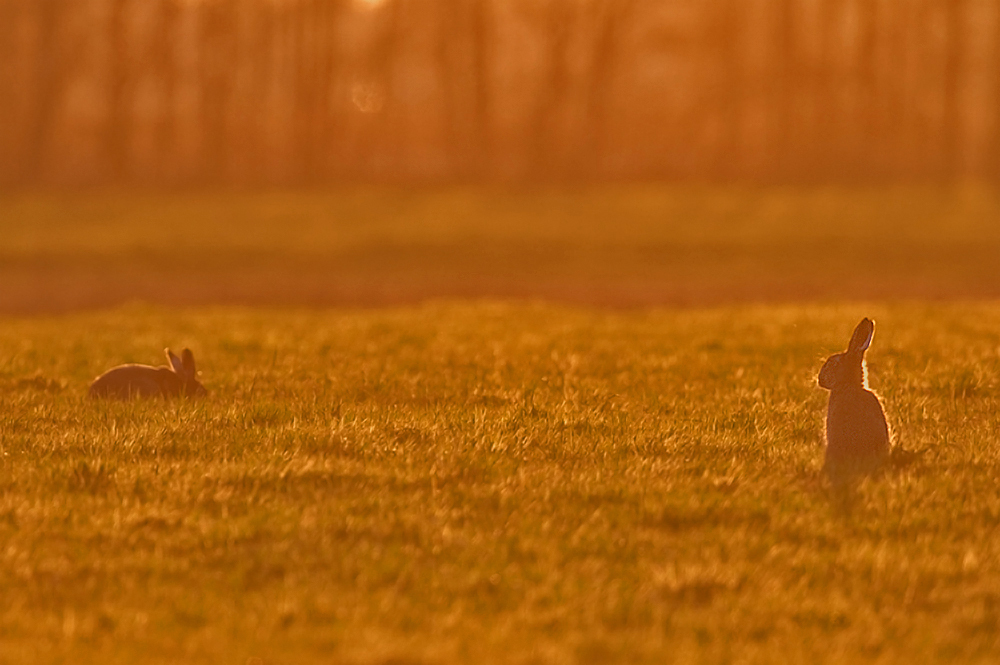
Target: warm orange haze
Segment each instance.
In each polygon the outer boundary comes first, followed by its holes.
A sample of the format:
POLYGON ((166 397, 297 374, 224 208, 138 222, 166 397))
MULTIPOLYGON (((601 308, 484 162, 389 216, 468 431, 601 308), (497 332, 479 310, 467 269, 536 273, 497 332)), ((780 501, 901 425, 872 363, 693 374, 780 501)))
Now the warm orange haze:
POLYGON ((0 665, 293 665, 784 663, 992 663, 1000 661, 1000 86, 1000 0, 0 0, 0 665))
POLYGON ((294 0, 2 0, 0 15, 0 182, 12 184, 91 183, 193 184, 214 183, 311 184, 363 179, 399 181, 729 178, 792 182, 960 178, 995 179, 1000 169, 1000 53, 1000 21, 994 0, 294 0))

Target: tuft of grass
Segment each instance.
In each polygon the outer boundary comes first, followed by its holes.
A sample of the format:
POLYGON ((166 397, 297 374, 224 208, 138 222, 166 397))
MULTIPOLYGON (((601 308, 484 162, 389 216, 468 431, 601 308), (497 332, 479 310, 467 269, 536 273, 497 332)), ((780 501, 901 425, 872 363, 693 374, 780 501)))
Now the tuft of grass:
POLYGON ((0 337, 0 663, 559 663, 992 662, 1000 655, 1000 507, 997 423, 1000 364, 1000 306, 993 304, 848 304, 612 312, 541 305, 443 303, 370 311, 126 308, 58 317, 5 319, 0 337), (914 463, 862 484, 846 507, 832 497, 820 472, 825 395, 814 383, 824 357, 841 349, 863 314, 880 324, 869 358, 872 385, 883 397, 896 442, 923 453, 914 463), (167 344, 193 348, 211 396, 203 400, 108 402, 86 400, 87 381, 119 361, 156 362, 167 344))

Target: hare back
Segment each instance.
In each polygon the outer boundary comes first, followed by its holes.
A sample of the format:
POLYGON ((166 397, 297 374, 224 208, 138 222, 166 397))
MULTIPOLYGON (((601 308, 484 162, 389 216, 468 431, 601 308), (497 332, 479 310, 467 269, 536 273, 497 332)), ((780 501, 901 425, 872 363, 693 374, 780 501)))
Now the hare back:
POLYGON ((879 399, 869 390, 831 391, 827 417, 827 440, 826 459, 828 467, 851 467, 863 471, 873 471, 888 458, 890 449, 887 423, 879 399))
POLYGON ((170 368, 142 365, 122 365, 109 370, 94 380, 90 387, 89 393, 90 397, 110 397, 124 399, 135 397, 174 396, 182 393, 183 381, 170 368))

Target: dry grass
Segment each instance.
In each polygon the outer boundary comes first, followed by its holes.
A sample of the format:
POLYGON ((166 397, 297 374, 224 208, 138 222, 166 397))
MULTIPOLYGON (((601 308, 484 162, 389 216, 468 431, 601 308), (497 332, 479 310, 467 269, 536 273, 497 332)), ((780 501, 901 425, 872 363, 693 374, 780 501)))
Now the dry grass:
POLYGON ((995 304, 738 307, 614 312, 535 305, 437 303, 418 307, 363 311, 127 308, 54 317, 4 319, 0 339, 0 663, 525 663, 746 662, 884 663, 995 662, 1000 655, 1000 564, 997 419, 1000 366, 1000 308, 995 304), (870 355, 873 387, 881 391, 899 442, 925 452, 920 463, 862 486, 846 508, 832 502, 819 472, 824 394, 813 381, 824 356, 841 349, 861 315, 872 315, 880 324, 870 355), (87 380, 117 361, 157 362, 163 345, 193 347, 212 395, 204 401, 97 403, 84 399, 87 380))
POLYGON ((165 304, 324 305, 400 304, 441 297, 540 298, 580 304, 625 305, 694 304, 768 301, 999 297, 1000 199, 991 188, 826 188, 672 187, 648 185, 552 190, 351 188, 328 192, 196 194, 7 194, 0 197, 0 312, 49 312, 111 306, 135 300, 165 304))

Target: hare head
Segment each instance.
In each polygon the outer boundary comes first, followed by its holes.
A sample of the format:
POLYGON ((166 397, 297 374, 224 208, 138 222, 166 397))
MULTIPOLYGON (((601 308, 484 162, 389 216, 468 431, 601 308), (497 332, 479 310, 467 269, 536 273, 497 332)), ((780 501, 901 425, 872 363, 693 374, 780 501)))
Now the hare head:
POLYGON ((193 353, 187 348, 183 349, 181 357, 176 356, 168 347, 165 352, 172 370, 181 381, 181 393, 191 396, 202 396, 208 393, 203 385, 197 380, 197 372, 193 353))
POLYGON ((818 381, 821 387, 830 390, 834 390, 853 387, 866 388, 867 378, 864 360, 864 353, 869 347, 873 339, 875 326, 874 321, 864 317, 855 329, 846 351, 832 356, 827 359, 819 374, 818 381))

